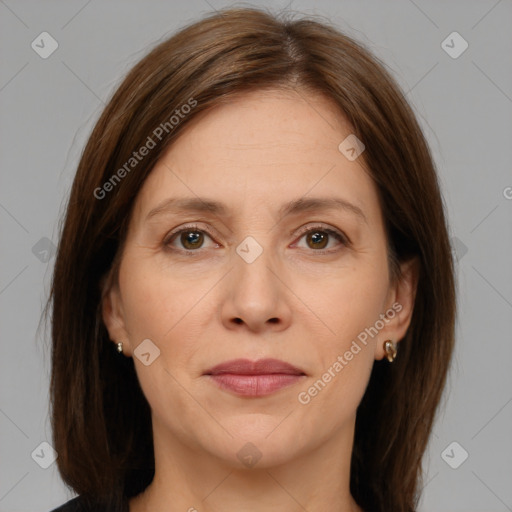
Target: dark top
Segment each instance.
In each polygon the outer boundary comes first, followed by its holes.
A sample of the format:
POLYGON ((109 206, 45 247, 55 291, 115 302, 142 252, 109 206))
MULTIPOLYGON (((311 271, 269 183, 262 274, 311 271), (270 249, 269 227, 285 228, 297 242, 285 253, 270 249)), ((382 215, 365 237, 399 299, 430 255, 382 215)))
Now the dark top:
MULTIPOLYGON (((114 512, 113 510, 103 504, 93 503, 89 500, 82 496, 77 496, 59 507, 50 512, 114 512)), ((128 506, 126 505, 119 509, 119 512, 128 512, 128 506)))

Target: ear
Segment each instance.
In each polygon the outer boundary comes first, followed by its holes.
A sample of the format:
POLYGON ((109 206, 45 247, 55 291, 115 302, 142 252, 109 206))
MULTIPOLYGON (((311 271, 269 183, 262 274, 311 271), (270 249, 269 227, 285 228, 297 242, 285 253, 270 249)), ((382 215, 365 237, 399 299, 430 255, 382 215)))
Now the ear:
POLYGON ((109 277, 103 291, 101 308, 102 310, 102 317, 109 334, 109 338, 113 341, 116 346, 118 342, 123 342, 123 355, 132 357, 132 348, 129 340, 129 336, 126 329, 125 320, 120 290, 118 284, 113 282, 109 277))
POLYGON ((375 349, 375 359, 381 359, 385 357, 385 351, 383 345, 386 340, 390 339, 399 345, 399 341, 405 337, 412 318, 413 313, 420 267, 419 259, 416 257, 405 262, 400 265, 401 272, 401 276, 390 286, 386 308, 385 317, 385 326, 380 330, 378 340, 375 349))

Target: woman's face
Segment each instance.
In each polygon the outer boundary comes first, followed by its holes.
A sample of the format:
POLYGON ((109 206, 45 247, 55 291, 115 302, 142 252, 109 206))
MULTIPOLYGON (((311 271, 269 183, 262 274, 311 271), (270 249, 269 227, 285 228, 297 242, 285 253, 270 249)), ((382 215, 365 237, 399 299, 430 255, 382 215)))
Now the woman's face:
POLYGON ((259 91, 244 95, 195 119, 157 163, 137 197, 119 270, 119 283, 111 288, 104 302, 104 319, 113 342, 123 341, 125 355, 133 357, 138 378, 152 411, 155 442, 209 455, 229 465, 271 467, 351 436, 357 408, 367 385, 374 360, 384 357, 383 341, 403 337, 409 324, 413 292, 406 278, 395 285, 390 282, 383 220, 374 183, 363 169, 362 157, 354 158, 341 143, 353 132, 331 102, 321 96, 280 91, 259 91), (250 364, 263 359, 280 360, 283 364, 250 364), (215 371, 217 365, 239 359, 247 360, 245 365, 235 362, 215 371))

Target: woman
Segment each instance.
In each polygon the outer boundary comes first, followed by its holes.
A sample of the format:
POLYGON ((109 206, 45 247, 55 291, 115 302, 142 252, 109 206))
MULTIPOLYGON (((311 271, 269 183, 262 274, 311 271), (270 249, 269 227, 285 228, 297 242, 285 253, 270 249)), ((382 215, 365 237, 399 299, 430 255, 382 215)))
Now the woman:
POLYGON ((57 510, 196 511, 414 511, 419 498, 422 460, 446 378, 453 347, 455 307, 453 267, 442 200, 430 152, 413 113, 399 89, 381 63, 358 44, 329 25, 309 19, 287 22, 255 9, 224 10, 186 28, 154 49, 131 70, 108 104, 90 136, 76 174, 61 235, 52 286, 52 422, 58 467, 63 479, 79 496, 57 510))

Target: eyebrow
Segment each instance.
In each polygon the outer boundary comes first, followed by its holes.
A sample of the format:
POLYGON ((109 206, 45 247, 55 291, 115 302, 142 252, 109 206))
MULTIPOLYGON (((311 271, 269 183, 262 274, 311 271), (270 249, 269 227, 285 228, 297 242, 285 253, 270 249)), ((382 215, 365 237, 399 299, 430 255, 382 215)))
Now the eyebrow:
MULTIPOLYGON (((354 214, 360 220, 369 223, 362 209, 346 200, 338 197, 318 197, 314 198, 306 197, 302 197, 284 204, 280 208, 278 212, 279 216, 284 216, 297 214, 305 212, 311 212, 338 209, 354 214)), ((191 212, 198 213, 208 213, 227 218, 229 211, 228 207, 224 204, 218 201, 206 198, 194 197, 190 198, 169 198, 163 201, 149 212, 146 217, 146 221, 158 215, 169 213, 191 212)))

